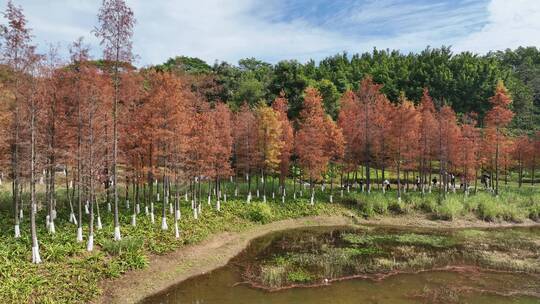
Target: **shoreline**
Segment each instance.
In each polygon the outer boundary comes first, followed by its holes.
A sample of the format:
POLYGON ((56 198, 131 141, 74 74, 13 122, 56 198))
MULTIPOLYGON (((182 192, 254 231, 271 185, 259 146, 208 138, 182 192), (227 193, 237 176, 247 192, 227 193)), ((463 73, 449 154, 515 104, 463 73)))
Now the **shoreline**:
POLYGON ((257 225, 241 232, 224 232, 216 234, 197 244, 193 244, 164 255, 151 255, 149 266, 145 269, 130 271, 118 278, 101 282, 103 293, 94 303, 114 304, 119 303, 138 303, 147 297, 165 290, 192 277, 206 273, 226 265, 230 260, 246 248, 251 240, 269 233, 284 230, 297 228, 323 226, 348 226, 371 225, 405 227, 431 228, 436 229, 525 227, 540 226, 540 222, 526 221, 522 223, 511 223, 505 222, 499 223, 487 222, 471 219, 463 219, 452 221, 431 220, 424 217, 412 215, 364 219, 356 217, 352 216, 317 216, 283 220, 263 225, 257 225))

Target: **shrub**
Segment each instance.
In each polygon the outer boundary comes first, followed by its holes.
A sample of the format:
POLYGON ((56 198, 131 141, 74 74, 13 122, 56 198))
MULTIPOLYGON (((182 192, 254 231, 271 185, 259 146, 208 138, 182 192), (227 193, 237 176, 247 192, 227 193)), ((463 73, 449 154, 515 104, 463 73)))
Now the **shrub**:
POLYGON ((262 281, 264 285, 272 287, 279 287, 282 285, 283 277, 286 271, 286 267, 280 266, 265 265, 261 267, 261 281, 262 281))
POLYGON ((271 220, 273 216, 272 209, 268 204, 264 203, 254 203, 249 205, 249 210, 247 214, 247 219, 248 219, 253 222, 257 222, 262 224, 269 223, 271 220))
POLYGON ((454 196, 449 196, 443 201, 441 205, 436 208, 436 211, 437 217, 443 219, 448 220, 452 220, 462 213, 464 208, 462 203, 458 197, 454 196))
POLYGON ((305 283, 312 281, 313 279, 312 275, 305 271, 301 269, 298 270, 290 272, 287 276, 287 278, 290 282, 305 283))
POLYGON ((540 220, 540 201, 536 201, 538 202, 534 202, 528 209, 528 217, 532 220, 536 221, 540 220))
POLYGON ((420 207, 421 209, 426 212, 435 212, 437 208, 437 204, 438 205, 435 199, 427 198, 426 198, 421 202, 420 207))
POLYGON ((493 199, 489 199, 485 200, 481 200, 479 203, 478 208, 478 213, 480 218, 487 221, 493 221, 497 219, 500 215, 502 213, 500 207, 497 202, 493 199))
POLYGON ((518 222, 522 222, 523 220, 526 216, 522 210, 518 208, 516 204, 507 203, 501 206, 502 212, 502 218, 506 221, 518 222))

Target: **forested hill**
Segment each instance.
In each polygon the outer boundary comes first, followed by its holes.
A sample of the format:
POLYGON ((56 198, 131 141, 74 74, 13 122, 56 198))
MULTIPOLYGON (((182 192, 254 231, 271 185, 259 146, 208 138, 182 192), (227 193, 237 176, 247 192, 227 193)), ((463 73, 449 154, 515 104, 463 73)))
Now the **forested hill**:
POLYGON ((339 108, 339 98, 343 92, 349 89, 356 90, 361 79, 369 73, 375 81, 384 85, 382 90, 391 101, 396 101, 401 92, 415 102, 419 101, 424 87, 429 88, 430 93, 438 104, 446 103, 452 106, 457 113, 477 112, 482 117, 490 107, 488 99, 493 93, 498 80, 503 80, 511 93, 513 100, 512 109, 516 114, 513 124, 514 128, 526 130, 540 129, 540 51, 535 47, 521 47, 517 49, 490 53, 486 55, 479 55, 468 52, 454 54, 449 47, 435 48, 427 48, 421 52, 406 54, 396 51, 374 49, 371 53, 349 55, 344 53, 328 57, 317 63, 313 60, 303 64, 295 60, 285 60, 272 64, 251 58, 240 60, 236 66, 226 62, 216 63, 212 66, 197 58, 187 57, 175 57, 154 68, 161 70, 170 70, 192 76, 194 80, 194 89, 201 91, 211 100, 225 101, 234 107, 245 101, 252 105, 262 101, 270 102, 283 90, 288 98, 290 105, 289 114, 291 118, 296 118, 302 106, 302 95, 306 86, 313 86, 319 89, 323 96, 326 111, 335 118, 339 108))

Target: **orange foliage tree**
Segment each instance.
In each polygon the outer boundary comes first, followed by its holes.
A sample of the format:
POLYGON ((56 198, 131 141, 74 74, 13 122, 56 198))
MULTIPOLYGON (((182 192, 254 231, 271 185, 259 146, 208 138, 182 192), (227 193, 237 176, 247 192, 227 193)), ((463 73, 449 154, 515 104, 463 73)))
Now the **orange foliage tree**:
POLYGON ((298 157, 299 166, 302 170, 304 175, 309 179, 311 191, 311 204, 314 204, 314 181, 320 180, 328 164, 329 156, 325 149, 326 140, 324 136, 325 132, 325 115, 322 103, 322 98, 317 89, 310 87, 305 90, 305 94, 303 108, 300 114, 300 119, 298 131, 295 140, 295 150, 298 157))
POLYGON ((392 116, 390 132, 391 136, 390 141, 390 146, 393 162, 396 168, 397 174, 397 179, 398 191, 397 189, 398 200, 401 200, 401 194, 402 190, 401 181, 401 174, 402 166, 413 159, 413 153, 415 149, 413 145, 418 141, 418 126, 420 121, 420 117, 412 102, 406 99, 402 93, 399 103, 394 108, 390 115, 392 116))
POLYGON ((282 144, 280 152, 279 168, 280 178, 280 187, 283 201, 285 194, 285 180, 288 175, 291 155, 293 150, 294 138, 292 125, 287 116, 288 102, 284 95, 284 92, 280 92, 282 93, 273 101, 272 106, 276 112, 280 123, 281 135, 281 142, 282 144))
POLYGON ((504 141, 505 133, 505 129, 511 121, 514 115, 512 111, 509 108, 510 104, 512 101, 509 96, 508 92, 502 81, 497 84, 494 95, 489 100, 493 107, 487 113, 484 122, 487 129, 486 131, 492 135, 487 137, 489 140, 487 144, 494 147, 494 152, 495 182, 495 195, 498 195, 499 191, 499 174, 500 160, 501 146, 504 141))

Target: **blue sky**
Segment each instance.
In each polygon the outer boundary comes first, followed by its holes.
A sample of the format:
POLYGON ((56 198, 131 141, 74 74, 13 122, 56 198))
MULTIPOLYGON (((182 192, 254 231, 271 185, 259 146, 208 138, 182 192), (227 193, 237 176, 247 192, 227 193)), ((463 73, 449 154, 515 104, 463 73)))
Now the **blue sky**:
MULTIPOLYGON (((371 51, 374 47, 396 49, 406 52, 423 50, 427 45, 434 47, 450 44, 455 51, 470 51, 479 53, 525 45, 540 46, 540 0, 337 0, 333 1, 315 0, 188 0, 126 0, 134 10, 137 20, 134 39, 134 50, 138 57, 136 64, 140 66, 160 63, 175 55, 184 55, 200 57, 210 63, 223 60, 235 63, 241 58, 252 57, 276 63, 280 59, 318 60, 341 51, 352 53, 371 51)), ((69 43, 82 35, 91 46, 94 57, 100 57, 99 43, 90 32, 96 22, 96 16, 101 0, 12 0, 24 9, 40 49, 44 51, 49 43, 57 44, 61 50, 66 50, 69 43)), ((1 7, 5 7, 6 0, 0 0, 1 7)))

